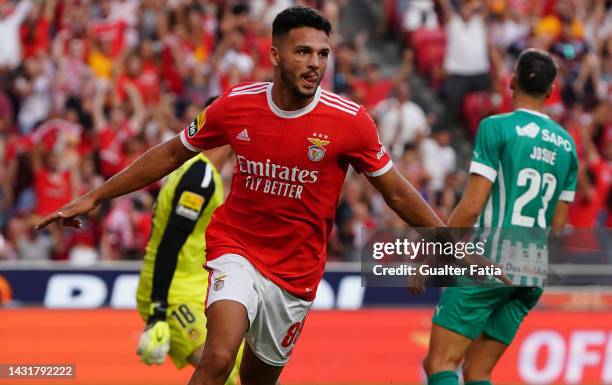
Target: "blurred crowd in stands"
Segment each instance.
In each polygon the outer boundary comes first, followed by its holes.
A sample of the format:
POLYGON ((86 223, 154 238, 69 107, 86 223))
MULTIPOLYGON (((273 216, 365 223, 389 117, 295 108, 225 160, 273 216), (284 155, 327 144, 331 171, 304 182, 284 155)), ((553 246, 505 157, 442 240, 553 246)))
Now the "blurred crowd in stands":
MULTIPOLYGON (((54 226, 41 233, 32 229, 37 220, 114 175, 149 148, 177 134, 195 116, 207 99, 242 81, 271 81, 272 68, 268 58, 272 20, 279 11, 296 3, 314 6, 330 19, 336 31, 346 9, 364 2, 344 0, 293 1, 279 0, 224 1, 220 0, 71 0, 21 1, 0 0, 0 255, 0 259, 63 260, 85 263, 101 260, 140 259, 149 234, 152 206, 160 184, 106 203, 86 218, 84 230, 74 231, 54 226)), ((513 62, 524 47, 540 47, 553 52, 561 72, 546 113, 569 130, 577 142, 581 162, 579 191, 571 213, 570 224, 579 227, 611 226, 612 97, 612 10, 610 0, 384 0, 368 7, 379 21, 378 29, 369 31, 352 25, 346 36, 336 32, 332 39, 333 51, 322 86, 363 104, 378 124, 381 140, 392 155, 398 168, 445 220, 462 194, 470 154, 459 154, 462 142, 469 145, 483 116, 512 110, 511 92, 508 87, 513 62), (414 77, 424 78, 427 89, 444 107, 415 102, 414 77), (372 61, 378 41, 398 46, 392 69, 385 60, 372 61)), ((403 224, 362 176, 350 172, 341 199, 328 253, 331 260, 355 260, 367 229, 403 224)), ((228 163, 222 174, 229 184, 233 165, 228 163)))

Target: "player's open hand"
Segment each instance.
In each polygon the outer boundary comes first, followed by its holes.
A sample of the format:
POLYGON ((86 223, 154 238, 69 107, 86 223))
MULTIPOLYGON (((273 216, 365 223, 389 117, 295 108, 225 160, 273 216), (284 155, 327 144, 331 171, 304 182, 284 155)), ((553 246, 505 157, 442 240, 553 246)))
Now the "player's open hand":
POLYGON ((171 337, 169 325, 166 321, 156 321, 153 325, 146 328, 141 335, 136 353, 141 356, 141 361, 148 365, 154 364, 161 365, 164 361, 167 354, 170 348, 170 337, 171 337))
POLYGON ((39 222, 35 228, 37 230, 43 229, 51 223, 60 219, 62 225, 77 228, 82 228, 82 221, 77 217, 87 213, 95 209, 98 204, 93 198, 87 195, 84 195, 74 200, 60 209, 48 215, 39 222))

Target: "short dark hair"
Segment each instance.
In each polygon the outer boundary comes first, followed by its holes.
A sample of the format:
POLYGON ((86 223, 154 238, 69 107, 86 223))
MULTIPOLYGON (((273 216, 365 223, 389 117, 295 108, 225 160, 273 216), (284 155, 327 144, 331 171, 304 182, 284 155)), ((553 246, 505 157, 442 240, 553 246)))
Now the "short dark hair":
POLYGON ((330 22, 316 10, 312 8, 303 6, 294 6, 281 11, 275 18, 272 27, 272 37, 277 38, 287 34, 293 29, 303 27, 308 27, 323 31, 329 36, 332 28, 330 22))
POLYGON ((516 67, 516 77, 518 87, 524 92, 533 96, 542 96, 548 93, 554 81, 557 74, 557 67, 551 56, 546 51, 530 48, 523 51, 519 56, 516 67))

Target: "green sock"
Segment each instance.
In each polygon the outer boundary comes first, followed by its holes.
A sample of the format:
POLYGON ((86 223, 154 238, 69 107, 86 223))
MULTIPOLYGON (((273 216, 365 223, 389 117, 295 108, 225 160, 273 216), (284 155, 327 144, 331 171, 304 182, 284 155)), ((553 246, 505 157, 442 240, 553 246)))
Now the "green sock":
POLYGON ((428 385, 458 385, 458 377, 456 373, 452 371, 441 371, 443 372, 438 372, 428 377, 428 385))
POLYGON ((477 380, 479 381, 475 381, 465 382, 465 385, 492 385, 492 382, 489 380, 477 380))

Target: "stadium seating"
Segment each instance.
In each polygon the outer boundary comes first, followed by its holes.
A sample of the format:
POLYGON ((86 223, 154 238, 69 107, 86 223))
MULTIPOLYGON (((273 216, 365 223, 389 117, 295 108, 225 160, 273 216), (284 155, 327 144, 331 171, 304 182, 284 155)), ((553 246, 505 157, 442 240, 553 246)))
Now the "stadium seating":
POLYGON ((464 98, 462 104, 462 114, 471 139, 475 137, 479 122, 485 117, 496 113, 495 108, 491 100, 491 94, 487 92, 473 92, 467 94, 464 98))
POLYGON ((411 35, 411 42, 415 52, 415 56, 417 60, 417 67, 419 72, 429 78, 430 78, 434 69, 442 66, 444 60, 446 41, 446 32, 442 29, 423 29, 415 31, 411 35))

